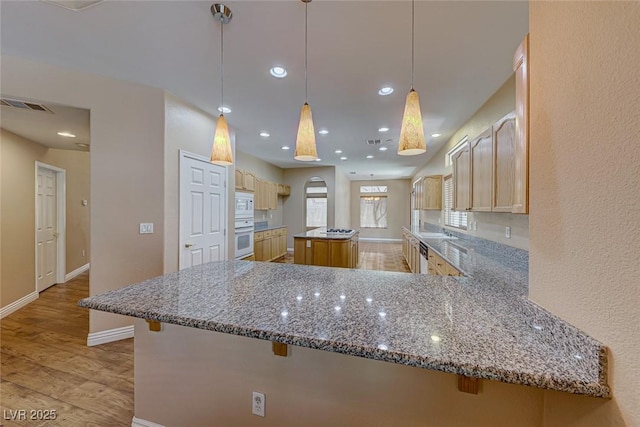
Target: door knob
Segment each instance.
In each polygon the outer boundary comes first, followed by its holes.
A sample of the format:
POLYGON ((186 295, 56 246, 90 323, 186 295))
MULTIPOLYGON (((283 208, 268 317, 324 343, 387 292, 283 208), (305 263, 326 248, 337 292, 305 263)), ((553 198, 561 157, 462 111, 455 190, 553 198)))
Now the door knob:
POLYGON ((193 246, 193 244, 187 243, 185 243, 185 248, 189 248, 193 246))

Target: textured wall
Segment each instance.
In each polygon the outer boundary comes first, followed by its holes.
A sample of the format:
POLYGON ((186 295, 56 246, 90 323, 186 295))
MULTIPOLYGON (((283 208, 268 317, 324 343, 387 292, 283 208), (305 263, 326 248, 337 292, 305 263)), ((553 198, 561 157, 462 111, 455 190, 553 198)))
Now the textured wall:
POLYGON ((611 355, 610 379, 614 397, 611 401, 592 399, 569 400, 566 395, 547 393, 545 417, 547 426, 640 426, 640 336, 638 332, 640 299, 640 233, 638 209, 640 202, 640 57, 640 2, 530 2, 531 109, 530 254, 530 298, 610 347, 611 355))
POLYGON ((353 223, 351 216, 351 196, 352 194, 350 182, 348 176, 336 168, 335 179, 336 179, 335 220, 335 228, 357 228, 357 223, 353 223))

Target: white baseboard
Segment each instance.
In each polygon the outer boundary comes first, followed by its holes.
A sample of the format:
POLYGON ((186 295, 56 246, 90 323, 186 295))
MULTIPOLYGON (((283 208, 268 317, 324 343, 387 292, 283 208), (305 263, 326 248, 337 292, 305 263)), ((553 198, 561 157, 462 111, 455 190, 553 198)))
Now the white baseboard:
POLYGON ((383 238, 365 238, 361 237, 360 236, 359 241, 377 243, 401 243, 403 239, 383 238))
POLYGON ((87 343, 88 346, 93 346, 134 337, 134 325, 122 327, 98 332, 90 333, 88 334, 87 343))
POLYGON ((156 423, 139 418, 138 418, 134 416, 132 422, 131 427, 163 427, 165 426, 156 423))
POLYGON ((65 282, 66 282, 76 277, 81 274, 90 269, 90 263, 88 263, 80 267, 65 275, 65 282))
POLYGON ((294 252, 294 248, 287 248, 287 252, 293 253, 294 252))
POLYGON ((0 318, 3 318, 8 315, 18 310, 33 301, 39 298, 39 294, 37 291, 35 291, 15 301, 0 309, 0 318))

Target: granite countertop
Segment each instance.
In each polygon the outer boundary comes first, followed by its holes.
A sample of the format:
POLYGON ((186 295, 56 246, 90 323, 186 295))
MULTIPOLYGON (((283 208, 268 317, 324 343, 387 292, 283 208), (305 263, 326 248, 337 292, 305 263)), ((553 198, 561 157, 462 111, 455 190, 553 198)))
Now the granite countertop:
POLYGON ((506 261, 494 260, 494 267, 502 271, 490 274, 478 264, 491 260, 489 250, 475 247, 462 264, 472 276, 462 278, 246 261, 221 261, 204 264, 82 300, 78 304, 83 307, 174 324, 267 340, 451 373, 598 397, 610 397, 610 390, 606 381, 606 350, 603 345, 522 297, 519 281, 524 272, 518 262, 513 265, 506 261), (512 272, 516 283, 512 285, 512 272))
POLYGON ((349 240, 354 236, 359 233, 359 230, 354 230, 349 233, 328 233, 326 227, 321 227, 302 233, 296 234, 292 237, 296 238, 319 239, 345 240, 349 240))

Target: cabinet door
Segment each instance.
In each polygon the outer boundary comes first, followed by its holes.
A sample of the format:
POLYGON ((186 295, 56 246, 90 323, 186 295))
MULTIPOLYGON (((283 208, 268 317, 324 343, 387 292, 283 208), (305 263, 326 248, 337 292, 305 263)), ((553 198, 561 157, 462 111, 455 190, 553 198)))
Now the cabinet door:
POLYGON ((423 184, 424 178, 419 178, 416 182, 414 186, 415 208, 421 210, 423 209, 423 184))
POLYGON ((306 257, 307 251, 311 248, 306 248, 306 244, 307 240, 302 238, 294 238, 294 264, 310 264, 306 257))
POLYGON ((253 173, 245 171, 244 174, 244 179, 243 188, 246 190, 251 191, 255 191, 255 176, 253 173))
POLYGON ((313 239, 311 242, 312 261, 311 264, 318 266, 329 266, 330 256, 330 250, 329 241, 325 240, 320 240, 313 239))
POLYGON ((284 195, 284 185, 282 184, 277 184, 277 191, 278 195, 284 195))
POLYGON ((291 189, 289 185, 284 185, 284 190, 283 195, 288 196, 290 195, 291 191, 291 189))
POLYGON ((275 183, 270 182, 269 185, 269 192, 268 209, 273 210, 277 209, 278 197, 278 193, 277 184, 275 183))
POLYGON ((453 210, 460 211, 468 211, 470 207, 470 158, 469 145, 465 144, 452 158, 453 166, 453 210))
POLYGON ((334 267, 341 267, 345 268, 349 267, 350 250, 351 250, 350 244, 350 240, 329 240, 330 248, 330 265, 334 267))
POLYGON ((516 102, 515 143, 514 181, 513 202, 512 213, 518 213, 527 214, 529 205, 528 195, 529 179, 529 74, 530 72, 528 54, 529 56, 529 35, 527 34, 514 55, 514 61, 516 102))
POLYGON ((240 190, 244 189, 243 188, 244 182, 244 175, 242 170, 236 169, 235 170, 235 189, 240 190))
POLYGON ((279 237, 280 241, 280 247, 281 251, 280 255, 286 255, 287 251, 287 238, 286 231, 279 237))
POLYGON ((499 121, 493 127, 494 165, 494 184, 492 210, 495 212, 511 212, 513 205, 514 179, 515 147, 515 114, 509 114, 499 121))
POLYGON ((264 261, 268 261, 272 259, 272 238, 268 237, 270 238, 265 237, 263 241, 263 253, 264 261))
POLYGON ((258 241, 254 241, 254 248, 255 260, 258 261, 262 261, 266 260, 266 258, 264 252, 264 240, 262 239, 258 241))
POLYGON ((471 173, 470 183, 471 185, 471 202, 470 207, 472 211, 491 211, 493 182, 493 152, 492 133, 490 128, 470 143, 471 173))
POLYGON ((428 176, 424 178, 423 186, 424 188, 424 200, 423 209, 428 210, 442 210, 442 175, 436 175, 434 176, 428 176))

